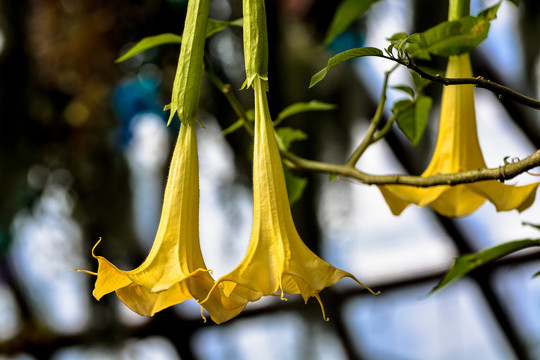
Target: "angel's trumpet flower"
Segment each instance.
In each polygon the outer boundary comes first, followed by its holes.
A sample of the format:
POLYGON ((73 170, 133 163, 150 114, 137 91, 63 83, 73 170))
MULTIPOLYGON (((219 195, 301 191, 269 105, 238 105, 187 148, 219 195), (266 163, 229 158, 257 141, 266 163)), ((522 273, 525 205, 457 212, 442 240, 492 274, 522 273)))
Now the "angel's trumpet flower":
POLYGON ((84 271, 97 276, 93 296, 98 299, 111 292, 115 291, 120 300, 138 314, 151 316, 158 311, 191 298, 195 298, 199 302, 206 298, 204 307, 216 323, 224 322, 236 316, 245 306, 248 300, 229 296, 224 298, 222 285, 208 297, 209 290, 215 288, 215 283, 205 265, 199 243, 199 193, 198 162, 195 125, 203 63, 203 54, 210 3, 210 0, 189 0, 178 66, 174 83, 171 104, 166 107, 171 110, 169 123, 176 113, 181 121, 179 136, 174 150, 165 191, 161 217, 154 243, 146 260, 136 269, 128 271, 120 270, 102 256, 96 256, 93 249, 92 254, 98 261, 98 273, 84 271))
MULTIPOLYGON (((181 125, 179 136, 173 155, 165 192, 162 214, 154 243, 146 260, 136 269, 128 271, 120 270, 103 257, 94 255, 99 265, 97 273, 87 272, 97 276, 93 295, 97 300, 114 290, 122 302, 138 314, 151 316, 165 308, 191 298, 201 301, 206 298, 215 283, 205 266, 199 243, 199 199, 198 166, 195 123, 181 125)), ((221 285, 203 305, 216 323, 224 322, 236 316, 245 307, 247 300, 222 296, 222 287, 221 285)))
MULTIPOLYGON (((532 184, 524 186, 505 185, 494 180, 451 186, 443 185, 426 188, 407 186, 391 185, 379 186, 381 191, 393 214, 398 215, 411 203, 421 206, 429 206, 442 215, 450 217, 457 217, 471 214, 487 200, 493 203, 498 211, 506 211, 516 209, 521 212, 529 207, 534 201, 538 184, 532 184)), ((444 88, 443 92, 438 139, 431 162, 422 175, 425 177, 437 174, 447 174, 482 168, 486 168, 477 135, 473 89, 473 85, 452 85, 444 88)), ((468 53, 457 56, 450 56, 446 76, 451 78, 472 76, 470 62, 468 53)))
POLYGON ((289 203, 281 160, 267 103, 265 83, 259 76, 253 80, 255 95, 255 126, 253 178, 254 206, 254 215, 252 233, 246 256, 234 270, 218 279, 215 284, 224 284, 224 295, 237 295, 254 302, 264 295, 280 295, 284 300, 284 293, 301 294, 305 302, 311 297, 316 297, 325 316, 321 301, 318 294, 323 289, 334 284, 344 277, 349 277, 372 292, 369 288, 358 281, 352 274, 336 268, 319 258, 301 240, 294 225, 289 203))

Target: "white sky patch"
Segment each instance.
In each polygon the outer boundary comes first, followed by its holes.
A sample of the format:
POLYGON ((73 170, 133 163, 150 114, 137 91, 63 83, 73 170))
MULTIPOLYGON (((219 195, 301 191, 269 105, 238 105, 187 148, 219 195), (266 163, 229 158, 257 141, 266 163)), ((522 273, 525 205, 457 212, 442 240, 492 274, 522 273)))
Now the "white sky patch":
POLYGON ((214 118, 206 114, 200 118, 206 129, 198 129, 200 186, 200 229, 201 247, 207 267, 213 270, 213 277, 216 279, 232 270, 242 261, 247 249, 251 233, 253 201, 251 191, 239 185, 234 184, 236 171, 234 161, 234 156, 229 146, 221 134, 221 130, 214 118))
POLYGON ((158 336, 150 336, 143 339, 129 339, 115 347, 106 345, 84 346, 74 346, 62 348, 54 353, 51 357, 52 360, 87 360, 91 359, 108 360, 126 359, 135 360, 144 360, 148 359, 157 360, 175 360, 180 358, 174 346, 168 339, 158 336))
POLYGON ((376 297, 372 296, 360 297, 349 302, 345 309, 346 319, 349 332, 362 347, 363 351, 368 354, 374 354, 373 359, 409 359, 413 353, 416 360, 447 359, 512 359, 512 353, 479 291, 470 281, 463 279, 438 293, 426 298, 422 296, 428 293, 433 284, 386 292, 376 297))
POLYGON ((83 331, 89 322, 89 292, 86 279, 79 273, 69 270, 73 268, 88 268, 88 262, 82 258, 82 238, 81 229, 71 216, 74 204, 65 178, 70 178, 70 174, 64 170, 55 170, 51 174, 41 197, 30 212, 22 211, 17 214, 13 223, 14 242, 11 248, 11 257, 16 275, 26 293, 31 306, 41 320, 55 332, 67 334, 83 331))
MULTIPOLYGON (((508 1, 503 1, 500 6, 497 14, 497 18, 491 22, 488 38, 477 48, 484 53, 487 59, 494 68, 501 69, 498 74, 502 79, 506 86, 514 87, 518 84, 523 83, 524 78, 522 50, 523 46, 518 29, 519 13, 519 8, 508 1)), ((473 0, 471 3, 471 14, 475 15, 479 12, 487 8, 496 4, 497 0, 473 0)))
POLYGON ((345 353, 339 341, 332 332, 324 330, 326 324, 321 318, 320 322, 306 323, 304 318, 299 317, 297 313, 280 312, 273 314, 252 319, 243 319, 224 325, 203 330, 196 333, 193 343, 199 359, 223 360, 227 359, 248 360, 252 359, 263 360, 272 360, 278 358, 282 360, 311 359, 346 359, 345 353))
MULTIPOLYGON (((412 13, 411 11, 412 5, 410 0, 388 0, 375 3, 364 18, 367 23, 367 32, 364 46, 369 47, 375 47, 381 49, 387 48, 390 44, 386 39, 399 32, 410 32, 412 13)), ((352 60, 359 77, 363 80, 364 84, 368 84, 367 89, 372 99, 378 103, 383 82, 385 72, 391 69, 395 64, 391 61, 376 57, 366 57, 361 59, 352 60)), ((391 76, 389 81, 390 85, 404 84, 411 83, 410 76, 408 70, 403 67, 403 69, 397 69, 391 76)), ((398 92, 389 90, 388 94, 387 110, 395 100, 404 97, 398 92)))
POLYGON ((130 171, 130 181, 132 189, 132 208, 134 219, 133 223, 136 234, 142 248, 150 248, 154 240, 158 226, 163 202, 164 185, 163 176, 163 168, 170 163, 169 145, 170 141, 168 131, 163 120, 159 115, 152 113, 144 113, 136 116, 132 121, 131 128, 133 136, 127 148, 125 153, 130 171))
POLYGON ((9 287, 1 283, 0 284, 0 342, 9 340, 15 336, 21 330, 22 324, 20 316, 20 311, 13 293, 9 287))
POLYGON ((540 261, 531 262, 501 269, 495 273, 494 283, 496 292, 498 293, 504 306, 511 315, 516 330, 527 345, 532 351, 531 358, 540 358, 540 344, 538 340, 538 335, 540 332, 540 322, 537 321, 540 317, 540 308, 537 301, 540 297, 540 281, 530 278, 540 270, 540 261))

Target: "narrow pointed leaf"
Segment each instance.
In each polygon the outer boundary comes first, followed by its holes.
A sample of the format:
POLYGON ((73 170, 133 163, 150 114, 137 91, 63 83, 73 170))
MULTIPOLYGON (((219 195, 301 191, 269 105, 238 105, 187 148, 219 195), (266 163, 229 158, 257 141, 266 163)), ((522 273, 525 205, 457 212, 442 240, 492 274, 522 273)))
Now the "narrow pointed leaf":
POLYGON ((221 135, 224 136, 225 136, 241 128, 242 128, 242 120, 240 119, 238 120, 228 127, 226 129, 222 130, 221 135))
POLYGON ((287 166, 284 166, 284 173, 287 191, 289 199, 289 205, 291 206, 295 204, 302 196, 308 181, 306 178, 297 176, 293 174, 287 166))
MULTIPOLYGON (((243 127, 243 121, 242 119, 238 119, 238 120, 228 127, 221 132, 222 136, 225 136, 243 127)), ((250 109, 245 112, 245 115, 248 121, 252 123, 254 120, 254 109, 250 109)))
POLYGON ((327 32, 324 42, 324 46, 330 44, 335 37, 348 28, 351 24, 362 16, 371 6, 371 5, 380 0, 343 0, 338 7, 327 32))
POLYGON ((384 57, 383 53, 380 49, 372 47, 362 47, 348 50, 338 54, 328 60, 327 66, 314 75, 312 76, 309 87, 310 89, 312 87, 322 80, 323 80, 329 70, 335 66, 345 61, 355 58, 369 56, 373 56, 384 57))
POLYGON ((488 248, 478 253, 465 254, 456 258, 453 265, 440 281, 430 292, 430 294, 434 293, 455 280, 460 278, 477 268, 488 263, 520 250, 531 247, 540 245, 540 240, 536 239, 526 239, 524 240, 512 241, 488 248))
POLYGON ((242 27, 243 25, 243 20, 244 19, 240 18, 239 19, 232 21, 224 21, 209 19, 208 22, 207 26, 206 35, 207 38, 213 35, 218 32, 223 30, 229 27, 242 27))
POLYGON ((289 149, 290 145, 295 141, 308 139, 308 136, 302 130, 290 128, 291 127, 281 127, 276 130, 277 135, 283 146, 287 149, 289 149))
POLYGON ((146 37, 138 42, 119 58, 115 60, 116 63, 120 63, 144 51, 157 46, 167 44, 180 44, 182 37, 178 35, 170 33, 166 33, 157 35, 146 37))
MULTIPOLYGON (((122 62, 144 51, 160 45, 173 44, 181 44, 182 38, 179 34, 168 33, 167 33, 146 37, 138 42, 114 62, 118 63, 122 62)), ((206 33, 206 37, 209 37, 218 32, 230 26, 242 27, 242 18, 230 22, 226 21, 221 21, 210 19, 208 19, 206 33)))
POLYGON ((336 109, 336 105, 318 101, 313 100, 309 102, 299 102, 288 106, 279 113, 277 118, 275 122, 279 123, 284 120, 284 119, 297 114, 310 111, 324 111, 336 109))
POLYGON ((391 86, 392 89, 398 90, 404 92, 409 95, 409 96, 414 97, 415 93, 413 89, 410 86, 406 85, 394 85, 396 86, 391 86))

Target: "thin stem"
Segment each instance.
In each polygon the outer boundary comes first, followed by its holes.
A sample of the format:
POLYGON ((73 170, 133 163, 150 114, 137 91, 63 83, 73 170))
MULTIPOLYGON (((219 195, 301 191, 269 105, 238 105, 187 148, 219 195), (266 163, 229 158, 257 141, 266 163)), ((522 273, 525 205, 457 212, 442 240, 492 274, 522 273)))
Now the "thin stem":
POLYGON ((231 85, 223 83, 219 77, 207 66, 205 68, 205 72, 208 78, 225 97, 236 114, 241 120, 244 127, 252 138, 254 134, 252 126, 249 122, 244 108, 236 96, 231 89, 231 85))
POLYGON ((401 185, 410 185, 420 187, 428 187, 440 185, 455 185, 490 180, 497 180, 503 182, 531 169, 540 166, 540 150, 527 157, 522 160, 511 163, 495 168, 486 168, 448 174, 438 174, 426 177, 410 175, 372 175, 361 171, 351 166, 326 163, 305 159, 295 155, 282 148, 280 148, 281 153, 291 166, 297 169, 331 174, 335 174, 358 180, 364 184, 373 185, 386 185, 390 184, 401 185))
POLYGON ((484 78, 480 76, 472 78, 447 78, 438 74, 433 75, 426 72, 417 66, 410 57, 406 60, 384 55, 381 55, 376 57, 378 57, 386 59, 403 65, 419 74, 423 78, 445 85, 458 85, 469 84, 474 85, 479 88, 483 88, 497 94, 500 99, 507 98, 534 109, 540 110, 540 100, 529 97, 519 93, 507 87, 484 78))
MULTIPOLYGON (((490 180, 497 180, 503 182, 534 168, 540 166, 540 150, 521 160, 495 168, 485 168, 449 174, 438 174, 427 177, 395 174, 385 175, 374 175, 363 172, 354 167, 354 164, 349 164, 350 160, 345 164, 335 164, 309 160, 298 156, 286 150, 282 144, 278 144, 283 158, 291 167, 302 170, 339 175, 353 179, 369 185, 386 185, 390 184, 401 185, 408 185, 420 187, 426 187, 442 185, 455 185, 490 180)), ((245 111, 234 93, 213 73, 207 67, 206 72, 210 79, 226 97, 236 113, 242 120, 247 131, 253 135, 253 130, 247 119, 245 111)), ((463 84, 475 84, 478 78, 450 79, 427 74, 441 81, 437 81, 446 85, 463 84)), ((394 115, 378 134, 371 139, 373 143, 382 137, 396 119, 394 115)), ((418 72, 418 68, 411 62, 410 68, 418 72)), ((538 106, 534 107, 540 109, 540 101, 536 101, 538 106)), ((419 75, 425 73, 420 70, 419 75)), ((494 84, 503 88, 500 84, 494 84)))
POLYGON ((417 73, 423 78, 446 85, 458 85, 469 84, 474 85, 477 87, 486 89, 498 95, 499 99, 508 98, 521 104, 535 109, 540 110, 540 101, 521 94, 507 87, 483 78, 480 76, 472 78, 447 78, 438 74, 434 75, 428 73, 419 68, 411 59, 409 62, 402 62, 398 60, 389 58, 390 59, 401 63, 417 73))
POLYGON ((350 157, 346 164, 348 166, 355 166, 359 159, 368 147, 370 145, 374 142, 374 135, 382 119, 383 115, 384 108, 386 101, 386 92, 387 90, 389 77, 392 72, 396 70, 399 64, 396 64, 393 68, 386 72, 378 106, 374 115, 371 121, 370 125, 366 134, 361 142, 350 157))

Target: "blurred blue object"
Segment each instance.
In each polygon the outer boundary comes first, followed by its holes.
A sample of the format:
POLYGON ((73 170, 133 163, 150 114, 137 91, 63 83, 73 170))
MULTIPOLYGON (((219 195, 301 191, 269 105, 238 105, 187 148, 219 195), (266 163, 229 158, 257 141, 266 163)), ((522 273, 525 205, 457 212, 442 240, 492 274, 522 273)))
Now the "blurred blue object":
POLYGON ((113 101, 113 107, 115 114, 120 122, 120 127, 114 135, 114 144, 123 150, 129 143, 132 137, 131 127, 131 123, 137 114, 152 112, 164 119, 163 106, 159 98, 159 83, 155 78, 138 75, 140 76, 132 76, 120 82, 114 92, 113 101))
POLYGON ((334 38, 334 39, 329 45, 330 49, 336 54, 353 48, 363 47, 365 42, 365 35, 363 30, 353 27, 347 30, 346 30, 334 38))

